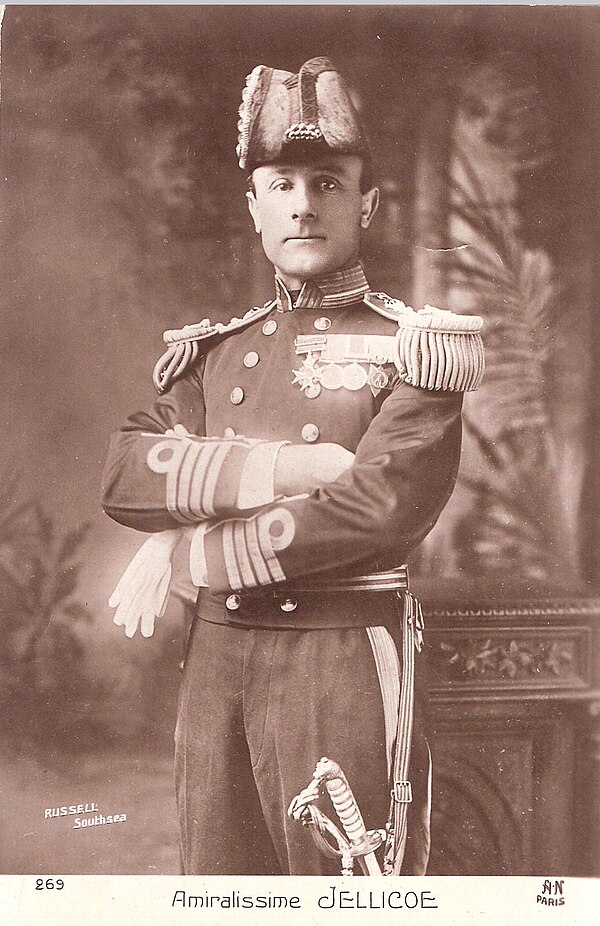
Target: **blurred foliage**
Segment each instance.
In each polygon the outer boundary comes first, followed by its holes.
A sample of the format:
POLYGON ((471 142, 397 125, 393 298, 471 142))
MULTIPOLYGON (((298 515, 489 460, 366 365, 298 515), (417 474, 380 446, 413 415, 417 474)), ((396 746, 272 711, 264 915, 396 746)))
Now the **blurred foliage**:
MULTIPOLYGON (((81 269, 93 279, 102 267, 104 239, 109 242, 110 287, 143 305, 147 311, 175 311, 188 321, 201 302, 225 317, 238 311, 248 298, 241 282, 247 267, 250 232, 244 196, 245 184, 235 159, 237 98, 244 77, 228 80, 226 67, 198 53, 209 40, 197 35, 179 36, 176 55, 158 31, 150 28, 142 10, 106 11, 80 8, 75 17, 72 11, 45 7, 9 10, 8 22, 13 69, 6 93, 21 129, 11 133, 5 154, 11 178, 24 190, 47 173, 47 197, 58 197, 52 222, 79 199, 84 212, 73 232, 94 248, 96 260, 81 269), (21 60, 29 62, 29 71, 21 70, 21 60), (240 228, 247 238, 240 241, 240 228)), ((14 202, 20 222, 21 200, 14 202)), ((59 234, 69 225, 64 218, 59 234)))
POLYGON ((548 432, 540 432, 536 439, 531 432, 516 429, 504 435, 501 441, 489 439, 468 416, 462 420, 467 433, 475 444, 484 463, 477 476, 460 475, 461 484, 473 492, 472 501, 456 524, 455 537, 459 568, 467 574, 473 572, 503 578, 508 582, 523 581, 543 582, 551 579, 554 586, 573 579, 573 566, 565 555, 563 537, 563 516, 560 500, 554 486, 549 456, 548 432))
POLYGON ((151 643, 144 640, 127 640, 120 634, 111 635, 109 628, 96 640, 93 634, 94 615, 80 596, 80 579, 90 526, 86 524, 64 531, 59 518, 51 516, 35 497, 23 497, 20 474, 15 469, 2 473, 0 501, 0 701, 4 707, 0 719, 0 731, 15 751, 55 748, 59 753, 103 749, 109 745, 134 747, 171 748, 179 670, 184 643, 180 629, 174 631, 167 621, 161 622, 151 643))
POLYGON ((475 65, 467 58, 459 62, 450 81, 456 94, 461 117, 468 128, 469 141, 475 148, 484 143, 489 153, 495 152, 504 161, 507 156, 519 171, 528 171, 546 165, 553 156, 547 81, 543 92, 538 79, 539 69, 532 67, 531 59, 518 53, 512 47, 503 49, 503 55, 492 62, 484 60, 475 65))
MULTIPOLYGON (((480 171, 477 159, 488 149, 474 147, 469 151, 455 151, 455 170, 446 179, 452 192, 449 205, 451 217, 464 236, 448 262, 454 285, 469 295, 485 319, 486 373, 484 387, 488 413, 487 423, 476 422, 473 415, 464 420, 472 464, 461 471, 460 483, 472 492, 471 503, 457 522, 454 537, 461 571, 520 580, 555 581, 577 572, 565 539, 565 514, 558 490, 557 450, 548 380, 558 291, 551 261, 543 250, 529 248, 519 234, 520 219, 513 200, 516 190, 506 189, 504 199, 491 195, 485 180, 490 164, 480 171)), ((507 178, 545 163, 549 157, 546 119, 535 107, 537 97, 532 87, 509 93, 503 83, 493 84, 495 107, 475 112, 475 131, 485 139, 490 136, 493 156, 503 157, 507 178)), ((467 101, 472 108, 481 93, 475 89, 467 101)))
POLYGON ((20 740, 41 744, 60 739, 62 748, 85 744, 108 734, 95 712, 96 701, 106 694, 97 683, 93 683, 86 670, 80 628, 91 621, 91 614, 76 595, 80 566, 79 558, 81 546, 88 531, 87 524, 63 534, 56 519, 51 517, 35 499, 19 500, 19 476, 14 472, 4 475, 0 492, 0 631, 2 642, 2 656, 0 660, 0 689, 3 708, 0 725, 5 733, 12 734, 20 740))
POLYGON ((484 333, 486 352, 486 388, 494 393, 497 435, 524 428, 549 429, 550 411, 546 375, 553 335, 552 310, 556 307, 557 293, 552 265, 544 251, 527 248, 515 227, 514 210, 508 203, 488 200, 485 187, 467 155, 457 157, 470 188, 451 177, 454 196, 450 206, 451 215, 459 217, 462 226, 472 230, 473 242, 453 252, 447 264, 455 285, 470 291, 486 320, 484 333))

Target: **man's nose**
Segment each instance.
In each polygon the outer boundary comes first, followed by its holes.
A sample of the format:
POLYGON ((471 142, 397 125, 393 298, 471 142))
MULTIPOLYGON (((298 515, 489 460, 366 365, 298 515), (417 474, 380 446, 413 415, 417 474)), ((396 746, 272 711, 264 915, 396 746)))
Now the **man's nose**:
POLYGON ((309 188, 302 185, 299 185, 294 192, 294 198, 292 204, 292 219, 299 220, 314 219, 317 215, 316 205, 313 194, 309 188))

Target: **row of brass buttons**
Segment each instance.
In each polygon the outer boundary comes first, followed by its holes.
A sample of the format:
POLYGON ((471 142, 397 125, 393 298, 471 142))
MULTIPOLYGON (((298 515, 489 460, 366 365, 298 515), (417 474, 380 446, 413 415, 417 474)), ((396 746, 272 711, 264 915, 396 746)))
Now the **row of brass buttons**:
MULTIPOLYGON (((327 317, 323 316, 318 318, 314 321, 314 329, 321 331, 326 331, 331 327, 332 321, 327 317)), ((269 319, 263 324, 262 328, 263 334, 268 336, 273 334, 277 329, 278 325, 276 319, 269 319)))
MULTIPOLYGON (((316 442, 320 435, 319 428, 314 423, 308 423, 303 426, 301 433, 303 439, 309 443, 316 442)), ((255 367, 261 359, 257 351, 250 351, 243 357, 243 363, 246 368, 250 369, 255 367)), ((233 405, 239 405, 243 402, 245 395, 243 388, 239 386, 235 386, 230 394, 230 400, 233 405)), ((262 329, 263 333, 268 336, 273 334, 277 329, 278 325, 276 319, 269 319, 263 324, 262 329)), ((320 317, 314 323, 314 327, 318 330, 325 331, 331 326, 331 320, 325 317, 320 317)), ((235 436, 235 430, 229 427, 224 430, 224 438, 229 439, 235 436)))
MULTIPOLYGON (((248 370, 253 368, 260 362, 260 356, 257 351, 248 351, 243 359, 243 364, 248 370)), ((243 402, 245 395, 243 388, 237 385, 230 393, 230 400, 233 405, 239 405, 243 402)), ((268 336, 274 333, 277 329, 278 325, 276 319, 269 319, 263 324, 262 329, 263 333, 268 336)), ((314 327, 320 331, 327 331, 331 326, 331 320, 324 316, 315 320, 314 327)), ((317 397, 312 395, 308 397, 317 397)))
MULTIPOLYGON (((256 351, 248 351, 243 358, 243 364, 247 369, 251 369, 257 366, 260 360, 260 354, 256 351)), ((233 405, 239 405, 243 402, 245 395, 243 388, 237 385, 230 393, 230 400, 233 405)), ((273 318, 265 322, 262 327, 263 333, 268 336, 274 333, 277 329, 277 322, 273 318)))

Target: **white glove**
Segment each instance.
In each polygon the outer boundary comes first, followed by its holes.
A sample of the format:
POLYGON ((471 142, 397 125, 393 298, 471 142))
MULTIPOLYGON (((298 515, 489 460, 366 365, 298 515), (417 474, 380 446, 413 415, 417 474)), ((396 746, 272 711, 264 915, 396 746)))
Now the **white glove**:
POLYGON ((113 621, 118 626, 124 626, 127 637, 132 638, 141 622, 141 633, 143 637, 152 637, 154 630, 155 619, 163 616, 167 603, 172 571, 172 557, 177 546, 185 534, 181 527, 154 534, 145 542, 126 569, 108 601, 109 606, 116 609, 113 621))
MULTIPOLYGON (((127 637, 133 638, 139 626, 143 637, 151 637, 154 632, 155 620, 163 615, 167 605, 172 573, 172 558, 177 546, 185 534, 194 538, 194 553, 191 557, 191 568, 192 580, 197 587, 207 585, 203 538, 205 533, 216 521, 212 519, 193 526, 176 528, 153 534, 144 543, 126 569, 109 599, 109 606, 117 609, 112 621, 118 626, 124 626, 127 637)), ((176 424, 173 429, 165 430, 165 436, 182 438, 193 437, 182 424, 176 424)), ((256 440, 249 442, 257 445, 265 442, 256 440)))
MULTIPOLYGON (((127 637, 133 638, 141 622, 140 628, 142 636, 149 637, 153 635, 156 618, 161 618, 166 609, 172 573, 172 557, 177 546, 183 537, 184 531, 181 527, 154 534, 148 538, 134 557, 126 569, 109 599, 109 606, 117 609, 112 622, 118 626, 124 626, 127 637)), ((182 424, 176 424, 173 429, 168 429, 164 435, 183 438, 191 435, 182 424)))

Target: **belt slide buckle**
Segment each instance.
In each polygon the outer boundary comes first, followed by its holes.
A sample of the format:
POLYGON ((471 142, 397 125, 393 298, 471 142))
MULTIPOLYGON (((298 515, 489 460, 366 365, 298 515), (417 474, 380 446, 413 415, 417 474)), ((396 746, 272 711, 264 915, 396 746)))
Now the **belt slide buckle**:
POLYGON ((421 604, 417 601, 415 601, 415 638, 415 646, 419 654, 423 649, 424 641, 423 634, 425 629, 425 625, 423 615, 421 604))
POLYGON ((406 804, 412 802, 412 789, 410 781, 402 781, 396 780, 394 783, 394 788, 392 792, 393 799, 397 803, 406 804))

